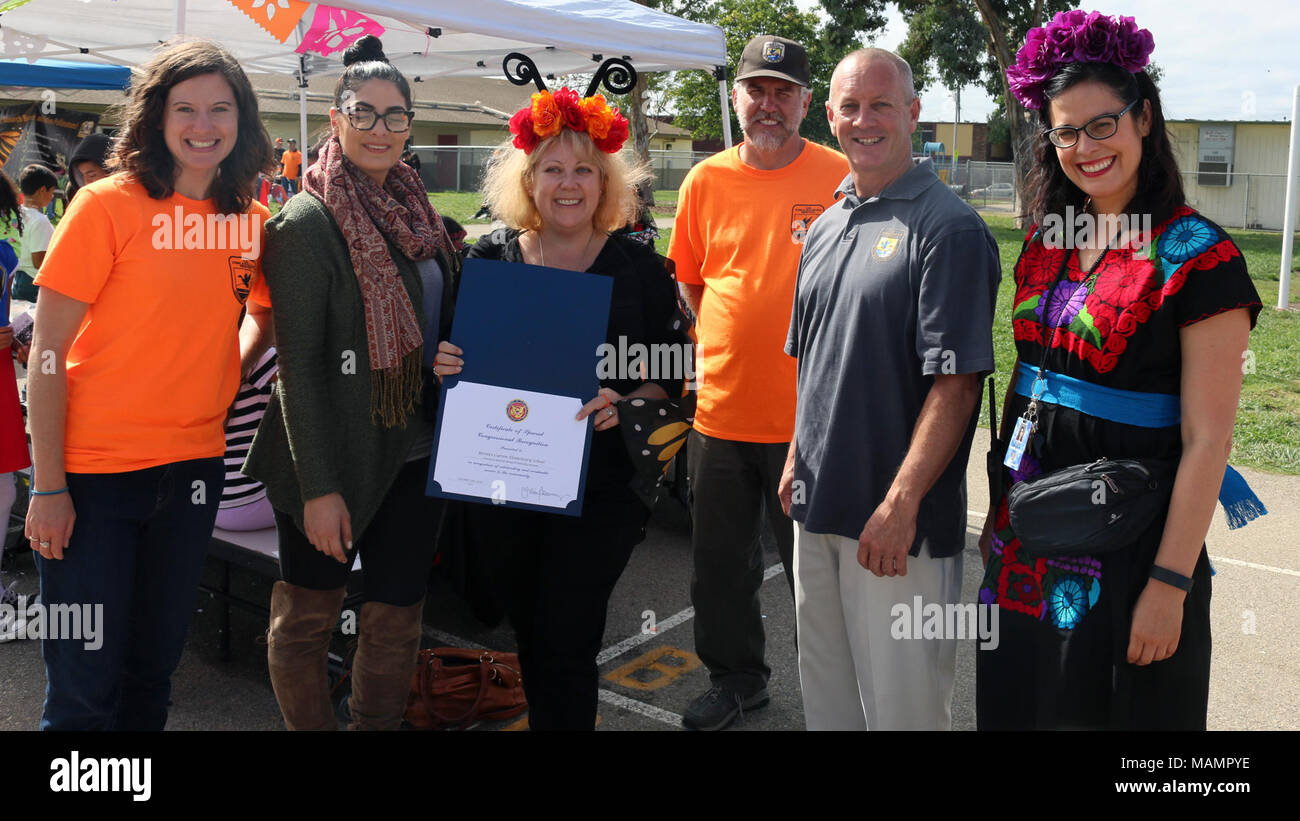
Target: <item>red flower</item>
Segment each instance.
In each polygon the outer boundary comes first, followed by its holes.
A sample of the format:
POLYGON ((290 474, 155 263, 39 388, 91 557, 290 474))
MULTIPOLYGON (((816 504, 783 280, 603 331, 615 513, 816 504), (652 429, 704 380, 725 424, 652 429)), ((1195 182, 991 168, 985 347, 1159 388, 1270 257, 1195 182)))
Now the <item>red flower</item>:
POLYGON ((605 137, 598 139, 593 139, 595 146, 600 150, 607 153, 617 153, 622 147, 629 135, 629 127, 628 120, 614 107, 614 116, 605 137))
POLYGON ((559 108, 564 125, 574 131, 586 132, 586 117, 581 105, 580 99, 577 92, 565 87, 554 92, 553 97, 555 104, 559 108))
POLYGON ((1025 565, 1006 565, 1004 556, 1004 565, 1001 571, 999 581, 999 591, 1006 599, 1020 603, 1026 607, 1036 610, 1041 607, 1042 602, 1041 579, 1025 565))
POLYGON ((526 154, 530 154, 541 140, 534 131, 533 125, 531 107, 524 107, 515 114, 509 121, 509 131, 514 134, 513 145, 517 148, 522 149, 526 154))

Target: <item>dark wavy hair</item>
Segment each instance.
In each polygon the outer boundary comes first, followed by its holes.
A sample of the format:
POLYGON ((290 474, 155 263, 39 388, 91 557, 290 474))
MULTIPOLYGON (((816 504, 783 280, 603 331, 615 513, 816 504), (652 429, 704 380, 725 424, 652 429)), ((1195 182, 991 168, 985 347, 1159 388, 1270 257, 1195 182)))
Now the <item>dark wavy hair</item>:
POLYGON ((256 96, 245 73, 231 54, 213 41, 190 40, 167 47, 144 65, 133 79, 131 92, 122 114, 122 124, 114 149, 107 162, 109 169, 124 171, 141 183, 152 198, 163 199, 174 194, 175 161, 165 143, 162 127, 168 94, 175 85, 197 76, 213 73, 220 74, 232 88, 238 113, 238 127, 236 144, 219 166, 213 193, 219 211, 226 214, 245 213, 254 198, 254 186, 258 173, 270 169, 273 157, 272 143, 261 121, 256 96))
POLYGON ((15 229, 21 234, 23 226, 20 204, 19 191, 9 176, 0 170, 0 223, 15 229))
MULTIPOLYGON (((1044 91, 1049 102, 1073 86, 1086 81, 1098 82, 1110 88, 1126 105, 1135 100, 1149 100, 1152 120, 1148 135, 1141 140, 1142 151, 1136 192, 1123 211, 1131 215, 1150 214, 1153 225, 1158 225, 1186 202, 1181 177, 1167 131, 1158 89, 1145 71, 1132 74, 1115 65, 1104 63, 1072 63, 1062 68, 1048 83, 1044 91)), ((1045 105, 1037 115, 1038 132, 1031 136, 1034 165, 1027 180, 1029 199, 1028 216, 1041 226, 1047 214, 1064 215, 1067 206, 1074 206, 1077 213, 1082 211, 1087 196, 1065 175, 1054 148, 1043 132, 1052 126, 1049 113, 1050 105, 1045 105)), ((1129 114, 1140 116, 1140 102, 1129 114)))
POLYGON ((372 80, 384 80, 394 83, 403 96, 408 108, 412 105, 412 95, 409 83, 403 74, 387 60, 380 39, 372 35, 366 35, 347 48, 343 57, 344 64, 347 68, 336 83, 334 105, 335 109, 342 110, 345 95, 349 92, 354 92, 363 84, 372 80))

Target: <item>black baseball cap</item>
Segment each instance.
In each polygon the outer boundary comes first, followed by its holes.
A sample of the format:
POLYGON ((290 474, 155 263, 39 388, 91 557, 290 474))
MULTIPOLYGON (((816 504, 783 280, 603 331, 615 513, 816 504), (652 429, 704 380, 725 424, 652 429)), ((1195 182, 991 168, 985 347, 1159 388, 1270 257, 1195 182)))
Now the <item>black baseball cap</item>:
POLYGON ((760 35, 747 42, 739 61, 735 80, 739 81, 755 77, 771 77, 788 80, 804 87, 810 86, 810 71, 807 52, 801 44, 783 37, 771 35, 760 35))

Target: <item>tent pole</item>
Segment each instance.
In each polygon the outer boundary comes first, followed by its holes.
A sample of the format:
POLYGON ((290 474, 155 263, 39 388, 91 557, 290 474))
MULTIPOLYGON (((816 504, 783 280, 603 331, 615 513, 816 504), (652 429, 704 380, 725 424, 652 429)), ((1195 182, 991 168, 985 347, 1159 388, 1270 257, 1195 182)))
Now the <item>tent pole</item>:
POLYGON ((733 140, 730 123, 729 98, 727 83, 725 76, 725 68, 717 67, 714 73, 718 78, 724 147, 728 149, 733 146, 733 140))
POLYGON ((1297 201, 1296 182, 1297 176, 1300 172, 1300 85, 1297 85, 1294 91, 1285 201, 1282 229, 1282 250, 1280 262, 1278 308, 1285 309, 1289 307, 1293 243, 1297 220, 1297 201))
POLYGON ((175 27, 177 36, 183 36, 185 32, 186 0, 175 0, 175 27))
POLYGON ((308 90, 307 55, 300 55, 299 82, 299 120, 300 136, 299 145, 303 160, 301 167, 304 176, 300 178, 305 180, 305 172, 307 164, 306 160, 310 147, 307 141, 307 101, 306 97, 308 90))

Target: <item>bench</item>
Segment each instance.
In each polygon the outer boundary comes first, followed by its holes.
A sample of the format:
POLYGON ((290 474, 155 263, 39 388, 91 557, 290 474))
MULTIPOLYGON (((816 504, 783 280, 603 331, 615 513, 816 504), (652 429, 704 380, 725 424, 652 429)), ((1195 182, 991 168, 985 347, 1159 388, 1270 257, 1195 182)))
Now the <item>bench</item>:
MULTIPOLYGON (((268 604, 240 597, 231 592, 230 575, 231 566, 238 566, 275 580, 280 578, 277 530, 273 527, 252 531, 229 531, 214 527, 208 555, 222 563, 221 579, 217 587, 211 587, 201 582, 198 588, 221 600, 223 604, 221 646, 224 661, 230 660, 230 614, 232 605, 260 617, 269 619, 270 612, 268 604)), ((359 605, 362 596, 353 593, 344 601, 344 609, 359 605)), ((357 556, 350 580, 355 580, 361 569, 361 559, 357 556)))

